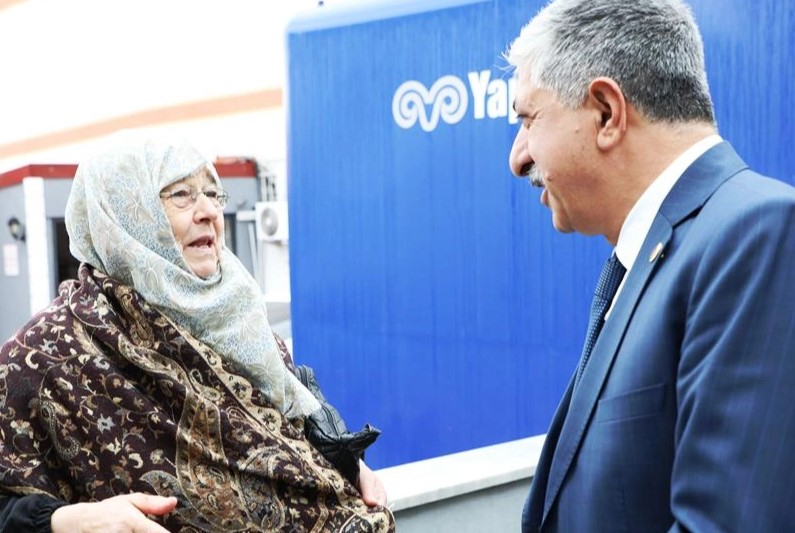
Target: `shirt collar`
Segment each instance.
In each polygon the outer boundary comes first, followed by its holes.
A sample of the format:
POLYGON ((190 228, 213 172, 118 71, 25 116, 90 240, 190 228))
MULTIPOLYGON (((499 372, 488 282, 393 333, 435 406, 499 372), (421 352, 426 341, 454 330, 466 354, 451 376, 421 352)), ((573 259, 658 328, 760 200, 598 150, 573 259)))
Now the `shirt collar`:
POLYGON ((708 150, 723 141, 719 135, 713 134, 695 143, 682 153, 655 179, 643 193, 630 211, 621 228, 615 250, 617 256, 628 272, 631 270, 660 207, 670 191, 684 172, 691 164, 708 150))

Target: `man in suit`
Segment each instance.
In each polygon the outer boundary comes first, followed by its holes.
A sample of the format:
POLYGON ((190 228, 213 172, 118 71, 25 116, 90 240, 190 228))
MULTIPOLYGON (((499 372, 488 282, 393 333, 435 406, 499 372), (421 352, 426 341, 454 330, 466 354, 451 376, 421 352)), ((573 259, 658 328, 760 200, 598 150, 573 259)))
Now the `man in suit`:
POLYGON ((522 123, 509 156, 512 171, 543 188, 540 202, 551 210, 553 226, 560 231, 604 236, 615 248, 610 277, 619 288, 604 297, 604 319, 595 300, 589 332, 581 360, 553 418, 523 514, 523 531, 606 532, 629 531, 795 531, 795 188, 757 174, 718 135, 705 73, 702 39, 691 12, 681 0, 553 0, 521 32, 506 54, 517 75, 515 107, 522 123))

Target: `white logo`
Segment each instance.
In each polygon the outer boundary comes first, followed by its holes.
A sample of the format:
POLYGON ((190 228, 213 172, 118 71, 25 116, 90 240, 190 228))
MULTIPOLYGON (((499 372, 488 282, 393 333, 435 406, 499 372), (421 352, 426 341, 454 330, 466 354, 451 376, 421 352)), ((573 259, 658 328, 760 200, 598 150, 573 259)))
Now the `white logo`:
POLYGON ((483 70, 478 72, 468 72, 469 89, 459 77, 452 75, 446 75, 435 81, 429 91, 420 81, 410 80, 402 83, 394 93, 392 103, 393 118, 398 126, 405 129, 411 128, 419 121, 421 128, 428 133, 437 127, 440 118, 446 123, 452 125, 462 120, 469 106, 469 95, 471 91, 473 104, 473 118, 477 119, 507 117, 510 123, 517 123, 517 118, 512 106, 515 88, 515 79, 491 79, 491 70, 483 70), (426 113, 429 105, 432 106, 429 118, 426 113))
POLYGON ((419 120, 421 128, 428 133, 435 129, 440 118, 448 124, 455 124, 463 118, 468 106, 468 95, 467 88, 457 76, 447 75, 437 80, 428 91, 424 85, 415 80, 410 80, 400 85, 393 96, 392 107, 393 116, 397 124, 404 129, 410 128, 419 120), (426 105, 432 105, 430 119, 426 114, 426 105))

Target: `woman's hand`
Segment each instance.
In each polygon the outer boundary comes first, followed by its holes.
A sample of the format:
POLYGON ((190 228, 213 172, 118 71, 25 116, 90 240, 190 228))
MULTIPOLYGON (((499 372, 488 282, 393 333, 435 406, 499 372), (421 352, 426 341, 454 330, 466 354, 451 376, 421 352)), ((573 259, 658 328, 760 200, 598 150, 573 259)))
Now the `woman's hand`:
POLYGON ((387 497, 385 488, 382 482, 375 472, 372 471, 362 460, 359 461, 360 469, 358 480, 358 487, 364 502, 371 507, 379 505, 384 507, 387 501, 387 497))
POLYGON ((174 497, 166 497, 137 493, 112 497, 98 502, 72 504, 58 508, 51 516, 52 533, 88 533, 92 532, 115 533, 168 533, 168 530, 146 517, 145 514, 160 515, 166 514, 175 508, 178 500, 174 497))

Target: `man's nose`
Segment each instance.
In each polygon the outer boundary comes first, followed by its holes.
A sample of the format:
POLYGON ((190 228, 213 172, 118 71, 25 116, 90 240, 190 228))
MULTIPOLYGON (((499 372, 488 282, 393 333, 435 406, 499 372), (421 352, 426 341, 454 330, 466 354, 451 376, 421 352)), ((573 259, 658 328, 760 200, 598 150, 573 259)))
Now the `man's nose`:
POLYGON ((530 171, 533 165, 533 161, 527 150, 526 129, 521 126, 514 140, 509 159, 509 163, 512 173, 518 177, 526 177, 530 171))

